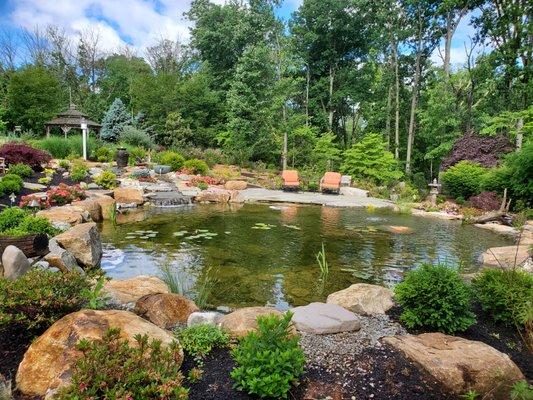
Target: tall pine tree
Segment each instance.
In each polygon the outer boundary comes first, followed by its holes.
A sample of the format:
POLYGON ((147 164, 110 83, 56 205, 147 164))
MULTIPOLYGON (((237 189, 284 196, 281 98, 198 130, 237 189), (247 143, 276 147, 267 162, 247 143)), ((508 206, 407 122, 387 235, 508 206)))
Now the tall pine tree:
POLYGON ((102 128, 100 134, 101 140, 112 141, 117 141, 124 128, 132 124, 132 120, 131 117, 127 111, 124 104, 120 98, 116 98, 107 111, 102 122, 102 128))

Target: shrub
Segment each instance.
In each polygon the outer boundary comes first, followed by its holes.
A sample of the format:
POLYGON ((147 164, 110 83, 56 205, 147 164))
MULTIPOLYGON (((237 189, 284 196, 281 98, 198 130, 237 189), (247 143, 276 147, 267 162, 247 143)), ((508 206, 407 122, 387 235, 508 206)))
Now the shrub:
POLYGON ((486 269, 472 281, 476 297, 480 302, 483 310, 491 314, 495 321, 501 322, 508 325, 514 325, 523 326, 527 321, 523 320, 525 311, 528 307, 532 307, 533 295, 533 276, 521 270, 486 269))
POLYGON ((39 269, 32 269, 21 277, 14 281, 0 278, 0 326, 13 323, 22 325, 28 329, 40 328, 46 328, 65 315, 81 309, 85 301, 81 293, 83 289, 89 287, 88 278, 76 273, 60 273, 39 269))
POLYGON ((70 164, 68 160, 60 160, 58 164, 59 164, 59 167, 65 170, 69 170, 70 166, 70 164))
POLYGON ((377 184, 389 184, 402 177, 402 173, 398 168, 398 164, 392 153, 386 150, 386 144, 380 134, 368 134, 358 143, 351 148, 345 151, 344 155, 345 159, 341 167, 342 172, 353 176, 359 178, 367 179, 377 184))
POLYGON ((113 161, 114 152, 113 152, 111 148, 103 146, 98 148, 97 148, 94 154, 95 157, 98 162, 109 162, 113 161))
POLYGON ((82 162, 77 162, 72 165, 72 166, 70 175, 71 179, 77 182, 83 181, 87 176, 88 172, 88 169, 86 165, 82 162))
POLYGON ((17 207, 9 207, 0 212, 0 232, 4 232, 10 229, 18 227, 20 222, 28 213, 28 212, 17 207))
POLYGON ((71 383, 59 391, 58 400, 85 399, 163 399, 184 400, 188 398, 188 390, 182 387, 183 377, 180 371, 180 364, 175 361, 180 358, 180 346, 176 341, 167 346, 163 346, 159 340, 149 340, 147 335, 135 335, 136 346, 131 346, 128 341, 120 339, 120 330, 115 328, 107 331, 101 340, 81 340, 76 347, 82 354, 73 369, 71 383))
POLYGON ((64 183, 60 183, 58 186, 51 189, 47 191, 47 207, 55 206, 59 206, 71 203, 71 202, 85 199, 86 197, 85 193, 78 185, 70 186, 64 183))
POLYGON ((475 322, 474 314, 471 310, 471 293, 469 288, 461 279, 457 271, 445 265, 436 265, 424 264, 420 268, 409 271, 402 282, 395 287, 395 297, 398 303, 403 309, 400 319, 405 323, 408 328, 420 328, 448 333, 452 333, 465 330, 475 322))
POLYGON ((485 211, 489 211, 498 210, 500 206, 502 201, 498 195, 494 192, 482 192, 476 196, 472 196, 469 200, 472 206, 478 209, 485 211))
POLYGON ((203 157, 207 164, 211 167, 216 164, 223 164, 227 163, 227 159, 220 149, 214 149, 208 148, 203 151, 203 157))
POLYGON ((23 181, 21 177, 17 175, 13 174, 7 174, 1 178, 0 183, 0 195, 4 194, 8 195, 12 193, 17 194, 22 190, 23 185, 23 181))
POLYGON ((462 161, 447 170, 442 175, 442 181, 445 192, 454 197, 458 197, 461 196, 466 199, 477 194, 481 191, 485 175, 488 171, 479 164, 468 161, 462 161))
POLYGON ((152 139, 149 134, 145 131, 131 126, 126 126, 120 134, 119 139, 120 142, 127 144, 131 146, 140 147, 146 149, 150 149, 154 147, 154 143, 152 139))
POLYGON ((511 389, 510 396, 510 400, 533 400, 533 385, 530 385, 526 380, 522 380, 515 382, 511 389))
POLYGON ((71 142, 67 138, 56 136, 50 136, 50 137, 33 142, 35 146, 49 153, 54 158, 62 159, 68 157, 72 153, 71 142))
POLYGON ((146 157, 147 153, 145 149, 141 147, 133 147, 133 148, 129 150, 130 156, 130 161, 134 162, 133 163, 133 164, 138 163, 144 162, 144 161, 146 157))
POLYGON ((202 160, 196 159, 191 159, 184 162, 183 167, 184 170, 191 174, 196 174, 205 175, 208 171, 209 168, 206 162, 202 160))
POLYGON ((20 163, 21 164, 14 164, 10 166, 8 171, 10 175, 11 174, 17 175, 23 178, 28 178, 32 176, 33 172, 32 168, 28 165, 20 163))
POLYGON ((107 170, 105 171, 104 171, 93 179, 96 184, 106 189, 112 189, 116 187, 117 185, 117 178, 116 174, 108 170, 107 170))
POLYGON ((289 329, 291 322, 292 315, 289 311, 282 317, 275 315, 258 316, 258 332, 251 332, 241 340, 238 346, 231 352, 237 366, 231 373, 231 377, 235 380, 235 388, 246 391, 250 394, 255 394, 261 397, 286 398, 291 386, 302 374, 304 370, 305 358, 303 352, 298 343, 298 337, 290 335, 289 329))
POLYGON ((198 361, 199 361, 206 356, 216 347, 226 347, 229 343, 229 335, 216 326, 209 324, 201 324, 180 330, 177 334, 180 343, 186 352, 193 356, 198 361))
POLYGON ((41 165, 50 161, 52 157, 48 153, 38 149, 36 149, 23 142, 7 142, 0 149, 0 157, 4 157, 6 164, 10 165, 13 164, 24 164, 28 165, 35 170, 41 170, 41 165))
POLYGON ((181 169, 183 166, 185 160, 184 160, 183 156, 182 156, 178 153, 170 151, 166 151, 168 152, 163 152, 159 157, 159 162, 164 165, 169 165, 173 171, 177 171, 181 169))
POLYGON ((196 185, 199 189, 203 191, 203 190, 207 190, 209 186, 207 183, 203 182, 198 182, 198 184, 196 185))
POLYGON ((49 220, 43 217, 36 216, 32 215, 26 215, 22 220, 16 229, 24 234, 45 234, 49 236, 54 236, 59 233, 59 230, 54 227, 49 220))

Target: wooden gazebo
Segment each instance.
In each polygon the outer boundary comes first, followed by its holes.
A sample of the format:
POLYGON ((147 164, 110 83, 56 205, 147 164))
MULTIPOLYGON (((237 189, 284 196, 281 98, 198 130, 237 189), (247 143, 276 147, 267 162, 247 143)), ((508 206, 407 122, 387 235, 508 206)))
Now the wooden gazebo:
POLYGON ((76 109, 76 106, 71 102, 69 108, 65 112, 59 113, 57 117, 46 123, 45 124, 46 132, 46 136, 49 137, 50 135, 50 129, 54 127, 59 127, 63 132, 66 138, 68 133, 72 129, 81 129, 81 124, 84 123, 86 124, 88 129, 91 129, 97 132, 101 129, 101 125, 93 121, 88 119, 86 115, 76 109))

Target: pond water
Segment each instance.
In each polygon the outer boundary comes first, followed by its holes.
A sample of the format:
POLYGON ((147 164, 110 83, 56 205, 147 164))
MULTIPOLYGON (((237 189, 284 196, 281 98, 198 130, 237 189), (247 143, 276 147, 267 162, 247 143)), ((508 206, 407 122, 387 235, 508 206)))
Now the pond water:
POLYGON ((445 262, 460 266, 464 272, 472 272, 478 267, 477 260, 480 254, 489 247, 508 245, 511 241, 493 233, 453 221, 445 221, 422 218, 388 212, 314 206, 248 204, 212 205, 199 204, 170 209, 157 209, 123 216, 117 225, 106 223, 101 226, 105 250, 102 267, 110 277, 122 279, 139 275, 161 275, 161 268, 167 267, 178 274, 189 294, 194 296, 200 284, 208 277, 216 282, 209 298, 210 305, 234 307, 269 304, 282 309, 315 301, 324 301, 328 294, 358 282, 378 283, 391 286, 400 280, 405 271, 423 262, 445 262), (321 279, 316 257, 323 243, 330 271, 326 279, 321 279), (410 227, 411 233, 392 233, 390 226, 410 227))

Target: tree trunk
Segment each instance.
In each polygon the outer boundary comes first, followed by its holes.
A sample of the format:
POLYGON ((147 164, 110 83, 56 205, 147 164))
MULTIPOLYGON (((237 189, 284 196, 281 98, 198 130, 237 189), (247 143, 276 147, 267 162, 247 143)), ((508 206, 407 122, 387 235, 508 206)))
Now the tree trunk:
POLYGON ((334 112, 333 107, 333 98, 334 76, 334 70, 332 66, 330 66, 329 75, 330 75, 329 84, 329 113, 328 118, 329 130, 332 131, 333 121, 334 112))
POLYGON ((443 63, 444 73, 447 82, 449 80, 450 72, 451 45, 453 35, 454 27, 453 15, 451 11, 446 14, 446 23, 445 46, 445 53, 443 63))
POLYGON ((288 143, 288 138, 286 122, 286 108, 284 104, 283 109, 283 119, 284 123, 283 132, 283 139, 282 160, 282 170, 286 170, 287 168, 287 163, 288 143))
POLYGON ((519 118, 518 122, 517 123, 516 145, 516 151, 518 151, 522 148, 523 136, 523 124, 524 126, 523 118, 519 118))
POLYGON ((387 146, 387 150, 389 150, 390 152, 391 138, 391 118, 392 96, 393 88, 391 84, 389 87, 387 101, 387 113, 386 124, 387 146))
POLYGON ((399 148, 400 144, 399 135, 399 65, 397 44, 395 41, 392 48, 393 52, 393 56, 395 68, 395 149, 394 153, 395 155, 395 159, 399 159, 399 148))
POLYGON ((310 79, 310 71, 309 66, 307 66, 306 71, 306 97, 305 104, 306 122, 306 126, 309 126, 309 99, 310 79))
POLYGON ((408 135, 407 145, 406 164, 405 169, 406 175, 411 175, 411 158, 412 148, 414 140, 415 128, 415 121, 416 111, 418 99, 418 87, 420 76, 420 66, 422 53, 421 50, 421 44, 422 40, 421 36, 419 36, 415 66, 415 74, 413 84, 412 97, 408 135))

